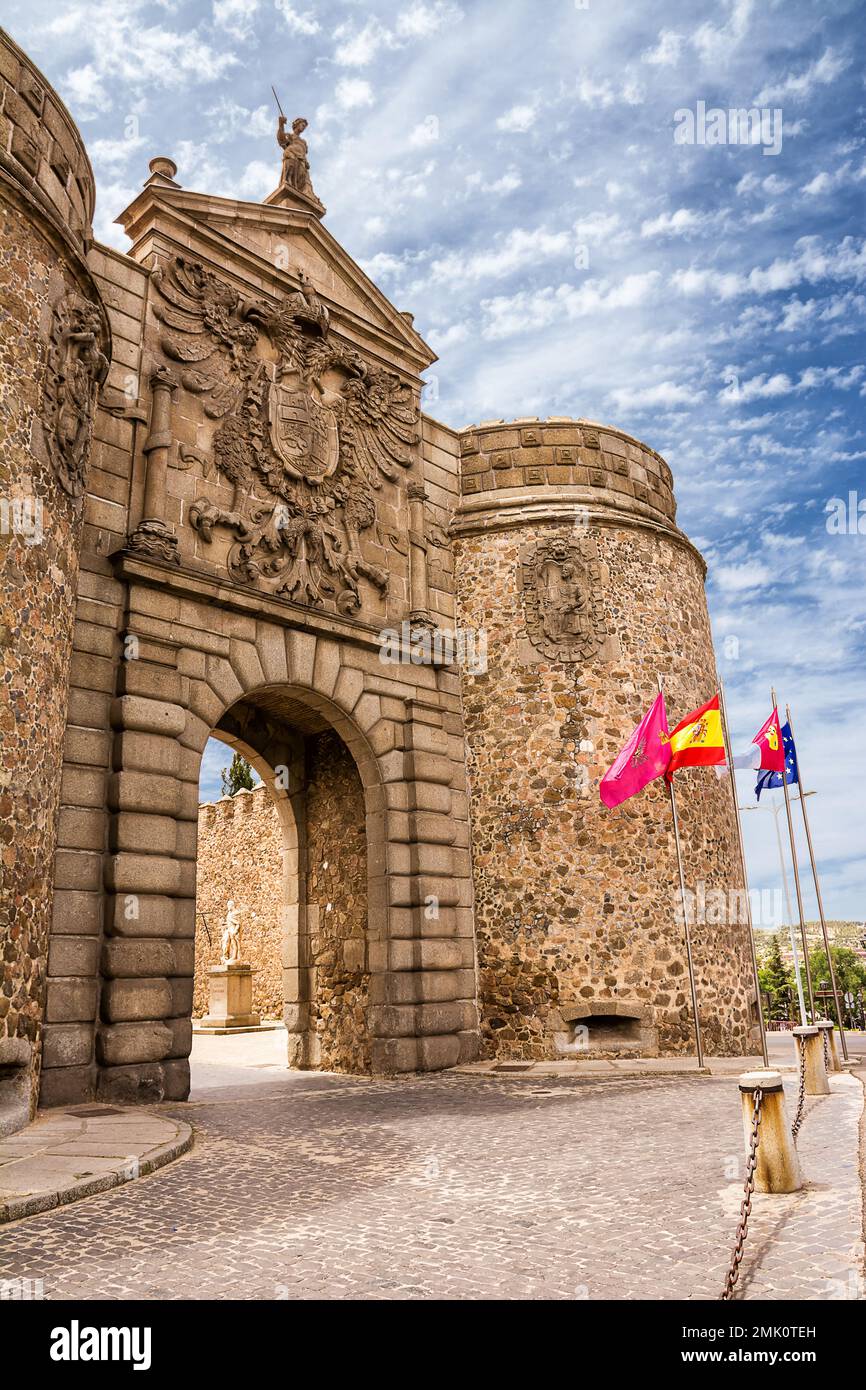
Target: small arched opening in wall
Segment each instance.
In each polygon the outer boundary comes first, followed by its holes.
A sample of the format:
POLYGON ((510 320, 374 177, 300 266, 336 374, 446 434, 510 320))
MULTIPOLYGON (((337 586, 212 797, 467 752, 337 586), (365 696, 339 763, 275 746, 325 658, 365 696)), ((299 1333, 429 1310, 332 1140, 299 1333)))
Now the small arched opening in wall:
MULTIPOLYGON (((251 691, 224 713, 210 735, 225 745, 225 765, 239 752, 262 781, 255 789, 215 800, 206 795, 200 808, 196 895, 196 966, 193 1015, 192 1089, 196 1089, 196 1056, 219 1062, 221 1045, 230 1064, 261 1066, 276 1060, 291 1067, 368 1073, 371 1069, 369 926, 370 880, 381 872, 377 856, 368 849, 367 818, 373 814, 356 756, 319 702, 315 708, 297 691, 277 686, 251 691), (234 1029, 264 1029, 282 1022, 287 1033, 260 1040, 234 1029), (235 922, 240 928, 237 947, 225 933, 235 922)), ((371 786, 379 785, 360 741, 359 747, 371 786)), ((357 731, 343 729, 358 743, 357 731)))

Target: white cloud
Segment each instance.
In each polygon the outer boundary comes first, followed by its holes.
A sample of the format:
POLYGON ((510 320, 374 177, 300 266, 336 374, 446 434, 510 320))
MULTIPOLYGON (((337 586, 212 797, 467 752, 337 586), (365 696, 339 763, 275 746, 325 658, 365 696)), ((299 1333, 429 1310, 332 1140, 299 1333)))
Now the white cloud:
POLYGON ((307 36, 311 36, 319 32, 321 27, 313 12, 296 10, 293 5, 286 0, 277 0, 276 7, 291 33, 307 36))
POLYGON ((336 84, 335 95, 338 104, 344 111, 372 105, 373 100, 372 86, 366 80, 355 78, 343 78, 336 84))
POLYGON ((664 407, 691 403, 702 399, 706 393, 692 386, 666 380, 651 386, 614 388, 607 397, 618 410, 634 410, 659 406, 664 407))
POLYGON ((778 326, 780 331, 789 332, 797 330, 815 316, 816 301, 812 299, 804 302, 792 298, 784 307, 783 313, 778 326))
POLYGON ((829 46, 821 56, 800 74, 789 73, 779 81, 763 87, 755 99, 756 104, 760 106, 782 101, 789 98, 802 99, 808 98, 816 87, 825 86, 835 81, 849 65, 849 58, 829 46))
POLYGON ((142 148, 145 143, 144 138, 139 135, 128 138, 112 139, 101 139, 91 142, 88 147, 88 152, 95 168, 113 170, 127 162, 132 155, 142 148))
POLYGON ((536 104, 520 104, 514 106, 508 111, 499 117, 496 122, 497 129, 513 133, 525 133, 530 130, 535 123, 538 113, 538 108, 536 104))
POLYGON ((445 26, 458 23, 464 16, 459 6, 439 0, 432 4, 422 3, 422 0, 417 0, 399 15, 396 24, 396 32, 402 38, 427 38, 445 26))
POLYGON ((72 69, 67 73, 63 82, 63 91, 69 103, 84 118, 110 108, 110 102, 103 78, 93 64, 87 64, 79 68, 72 69))
POLYGON ((684 41, 684 35, 671 30, 662 30, 659 34, 658 42, 656 46, 643 52, 641 58, 646 63, 657 66, 674 66, 679 62, 684 41))
POLYGON ((579 286, 565 283, 555 287, 549 286, 537 291, 520 290, 511 296, 498 296, 481 302, 485 317, 483 336, 491 341, 527 333, 559 321, 572 321, 594 315, 600 316, 638 307, 653 298, 658 282, 658 272, 650 271, 625 276, 619 283, 606 280, 588 280, 579 286))
POLYGON ((695 31, 691 38, 691 42, 701 59, 706 65, 715 67, 724 65, 730 61, 735 50, 742 41, 748 31, 749 23, 754 6, 754 0, 729 0, 728 7, 730 11, 729 18, 723 25, 716 25, 706 22, 695 31))
POLYGON ((277 171, 273 163, 267 163, 260 160, 252 160, 244 169, 237 183, 236 189, 237 195, 240 199, 252 201, 261 201, 274 187, 278 182, 277 171))
POLYGON ((249 37, 252 31, 252 22, 259 5, 259 0, 213 0, 213 18, 216 25, 225 29, 234 36, 243 39, 249 37))
POLYGON ((764 587, 772 580, 772 574, 767 566, 757 561, 747 561, 739 564, 723 565, 715 566, 712 573, 713 583, 725 593, 739 593, 764 587))
POLYGON ((499 244, 493 249, 468 255, 452 253, 434 260, 430 268, 431 278, 452 283, 459 281, 478 281, 489 278, 503 278, 520 269, 548 260, 573 255, 574 245, 571 236, 564 232, 551 232, 541 228, 530 231, 515 229, 499 240, 499 244))
POLYGON ((679 208, 675 212, 659 214, 656 218, 644 221, 641 227, 641 237, 648 238, 670 236, 689 236, 696 233, 710 220, 715 220, 716 214, 699 214, 689 208, 679 208))

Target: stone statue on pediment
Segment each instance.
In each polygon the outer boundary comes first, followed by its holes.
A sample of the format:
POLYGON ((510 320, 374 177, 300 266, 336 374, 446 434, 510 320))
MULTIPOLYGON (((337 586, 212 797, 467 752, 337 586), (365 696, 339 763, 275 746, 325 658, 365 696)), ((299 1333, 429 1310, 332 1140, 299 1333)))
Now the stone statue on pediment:
POLYGON ((292 123, 290 132, 286 128, 287 118, 281 114, 278 119, 277 140, 283 152, 282 161, 281 184, 286 185, 295 192, 311 197, 315 196, 310 177, 307 142, 301 137, 309 124, 305 118, 297 117, 292 123))

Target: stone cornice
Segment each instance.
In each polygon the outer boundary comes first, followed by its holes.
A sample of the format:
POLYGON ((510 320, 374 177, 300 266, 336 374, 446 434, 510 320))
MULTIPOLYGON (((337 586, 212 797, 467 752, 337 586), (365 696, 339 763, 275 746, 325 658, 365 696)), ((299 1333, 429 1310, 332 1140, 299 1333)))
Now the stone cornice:
POLYGON ((232 582, 228 583, 215 577, 171 563, 165 563, 127 551, 118 551, 112 558, 115 574, 130 584, 138 583, 202 603, 211 604, 218 610, 230 610, 258 620, 266 620, 294 630, 303 630, 318 636, 335 638, 371 650, 380 650, 380 631, 394 624, 383 618, 373 625, 337 615, 320 613, 287 600, 273 598, 257 589, 232 582))
POLYGON ((586 500, 586 494, 567 494, 548 488, 501 500, 494 497, 464 499, 451 522, 449 532, 454 540, 498 531, 534 529, 540 525, 562 525, 641 529, 666 539, 688 551, 698 560, 703 576, 707 571, 706 562, 700 552, 679 528, 634 511, 586 500))

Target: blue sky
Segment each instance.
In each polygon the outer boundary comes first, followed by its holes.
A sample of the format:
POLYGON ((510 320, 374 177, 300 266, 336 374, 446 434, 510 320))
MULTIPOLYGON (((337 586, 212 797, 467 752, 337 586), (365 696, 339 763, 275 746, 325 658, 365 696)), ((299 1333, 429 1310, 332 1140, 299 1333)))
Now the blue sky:
MULTIPOLYGON (((122 248, 125 239, 112 220, 146 179, 148 158, 171 154, 187 187, 256 200, 275 187, 279 162, 273 135, 272 81, 288 115, 306 114, 313 176, 331 230, 415 322, 440 355, 427 396, 428 411, 455 426, 497 416, 574 414, 610 421, 654 445, 673 466, 681 523, 709 561, 711 613, 738 746, 744 746, 766 716, 770 681, 792 705, 804 771, 814 789, 812 816, 830 916, 866 917, 863 835, 866 536, 827 532, 829 499, 866 496, 866 376, 862 340, 866 304, 864 79, 856 48, 864 7, 851 0, 816 5, 805 0, 660 0, 651 6, 603 0, 369 0, 195 0, 84 0, 63 5, 7 0, 5 23, 66 99, 87 141, 99 184, 96 235, 122 248), (708 107, 759 107, 782 112, 782 149, 769 155, 761 144, 675 144, 675 112, 708 107)), ((753 887, 774 888, 779 880, 771 815, 745 817, 753 887)), ((207 795, 225 754, 209 754, 207 795)), ((751 778, 740 773, 742 799, 751 798, 751 778)))

